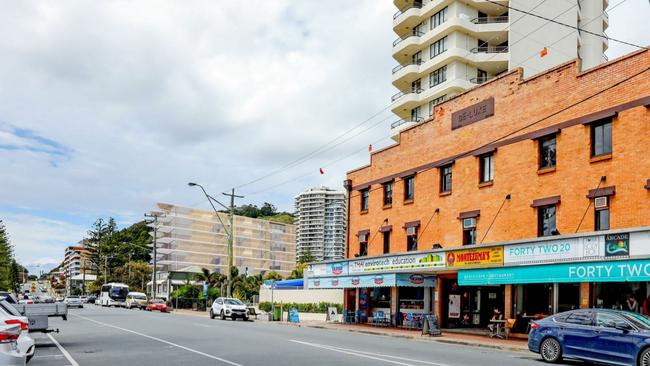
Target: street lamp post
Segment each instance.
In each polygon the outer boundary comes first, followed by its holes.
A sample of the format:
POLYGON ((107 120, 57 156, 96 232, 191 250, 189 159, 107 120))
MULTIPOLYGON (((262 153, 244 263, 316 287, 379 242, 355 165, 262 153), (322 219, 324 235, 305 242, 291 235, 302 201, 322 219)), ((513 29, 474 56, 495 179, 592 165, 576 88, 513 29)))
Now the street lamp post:
POLYGON ((231 297, 232 289, 232 277, 231 270, 233 262, 234 219, 234 198, 243 198, 245 196, 235 195, 234 187, 231 191, 231 193, 221 193, 224 195, 230 197, 230 207, 223 204, 206 192, 203 186, 197 183, 190 182, 187 186, 194 187, 199 187, 203 192, 214 211, 217 218, 224 228, 228 236, 228 242, 227 253, 228 257, 227 264, 227 297, 231 297), (229 230, 221 219, 219 213, 213 203, 213 201, 217 203, 228 211, 229 215, 229 230))

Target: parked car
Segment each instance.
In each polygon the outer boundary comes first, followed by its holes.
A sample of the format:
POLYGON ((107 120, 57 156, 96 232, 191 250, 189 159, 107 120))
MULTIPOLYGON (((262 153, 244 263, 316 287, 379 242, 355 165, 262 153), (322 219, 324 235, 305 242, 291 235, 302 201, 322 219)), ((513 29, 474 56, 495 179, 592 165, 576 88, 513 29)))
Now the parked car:
POLYGON ((4 291, 0 291, 0 300, 5 300, 10 303, 15 304, 17 304, 18 303, 18 299, 16 298, 14 294, 4 291))
POLYGON ((155 311, 166 312, 168 311, 167 306, 164 300, 158 299, 152 299, 146 307, 147 312, 148 311, 155 311))
POLYGON ((146 294, 139 292, 129 292, 126 298, 126 307, 129 309, 137 308, 141 310, 146 308, 148 303, 147 297, 146 294))
POLYGON ((79 296, 68 296, 64 299, 64 303, 69 307, 74 307, 83 308, 83 304, 79 296))
POLYGON ((246 321, 249 319, 249 315, 248 310, 246 305, 238 299, 234 298, 230 298, 218 297, 213 303, 210 309, 210 318, 213 319, 218 315, 223 321, 228 317, 234 320, 241 318, 246 321))
POLYGON ((4 300, 0 300, 0 323, 8 325, 16 325, 20 326, 20 334, 17 340, 17 347, 19 352, 25 355, 27 363, 33 357, 35 349, 35 341, 29 334, 29 322, 28 318, 20 314, 13 305, 4 300))
POLYGON ((528 347, 530 351, 539 353, 544 361, 554 363, 559 362, 564 358, 615 365, 650 366, 650 319, 640 314, 616 310, 600 309, 581 309, 556 314, 535 322, 531 323, 531 331, 529 335, 528 347))
POLYGON ((21 333, 20 326, 15 324, 0 324, 0 365, 15 366, 24 366, 26 362, 26 355, 19 352, 17 348, 17 341, 21 333))
POLYGON ((86 296, 80 296, 80 300, 82 304, 86 304, 87 302, 88 297, 86 296))

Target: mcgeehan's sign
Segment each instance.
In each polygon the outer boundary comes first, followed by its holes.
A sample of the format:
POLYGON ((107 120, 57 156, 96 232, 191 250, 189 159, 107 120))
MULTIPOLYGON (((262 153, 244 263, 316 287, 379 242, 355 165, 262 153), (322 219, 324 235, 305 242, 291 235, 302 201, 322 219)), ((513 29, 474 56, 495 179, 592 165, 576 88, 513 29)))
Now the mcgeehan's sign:
POLYGON ((461 270, 458 275, 459 285, 514 284, 539 283, 551 283, 556 282, 560 283, 579 282, 621 282, 650 281, 650 259, 639 260, 581 263, 510 267, 470 270, 461 270))

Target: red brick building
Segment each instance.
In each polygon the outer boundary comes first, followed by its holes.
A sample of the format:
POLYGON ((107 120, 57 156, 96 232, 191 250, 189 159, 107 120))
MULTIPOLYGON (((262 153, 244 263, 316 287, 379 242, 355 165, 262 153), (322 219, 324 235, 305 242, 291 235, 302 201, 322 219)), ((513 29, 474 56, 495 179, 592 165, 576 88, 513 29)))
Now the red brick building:
MULTIPOLYGON (((580 73, 577 60, 524 80, 519 68, 437 105, 432 119, 401 132, 398 143, 371 154, 370 164, 348 172, 346 184, 349 190, 348 261, 342 263, 351 279, 338 278, 336 287, 347 287, 346 306, 372 318, 380 308, 397 324, 403 323, 409 313, 437 313, 444 326, 484 326, 494 306, 504 310, 508 317, 540 315, 580 306, 612 306, 626 295, 646 296, 650 294, 646 278, 613 278, 610 288, 604 278, 530 280, 531 271, 545 272, 545 267, 536 264, 556 265, 548 270, 575 271, 555 264, 560 263, 584 263, 620 260, 645 260, 650 254, 650 51, 642 50, 580 73), (511 281, 493 281, 489 271, 508 271, 512 266, 511 281), (550 254, 523 251, 526 245, 539 251, 562 247, 573 252, 550 254), (369 278, 355 277, 382 274, 382 286, 373 286, 369 278), (407 280, 404 275, 416 275, 417 286, 399 287, 407 280), (428 259, 395 255, 399 253, 428 255, 428 259), (435 264, 421 265, 433 258, 444 260, 435 264), (618 244, 621 251, 611 254, 618 244)), ((333 277, 330 263, 315 264, 309 275, 321 286, 333 277)))

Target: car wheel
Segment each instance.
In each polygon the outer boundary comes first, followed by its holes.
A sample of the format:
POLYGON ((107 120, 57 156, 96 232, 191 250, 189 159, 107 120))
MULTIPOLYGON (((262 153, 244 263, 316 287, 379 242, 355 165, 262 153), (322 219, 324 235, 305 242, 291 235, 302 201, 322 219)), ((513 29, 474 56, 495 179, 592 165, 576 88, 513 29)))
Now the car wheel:
POLYGON ((210 319, 214 319, 215 317, 215 315, 212 309, 211 308, 209 313, 210 315, 210 319))
POLYGON ((642 351, 639 357, 638 364, 640 366, 650 366, 650 348, 646 348, 646 349, 642 351))
POLYGON ((225 313, 224 315, 223 309, 220 314, 221 320, 225 320, 226 318, 225 313))
POLYGON ((249 321, 249 317, 246 316, 242 318, 244 322, 245 321, 249 321))
POLYGON ((540 348, 540 354, 543 360, 550 363, 556 363, 561 361, 562 357, 562 351, 560 343, 556 339, 552 338, 547 338, 541 343, 540 348))

